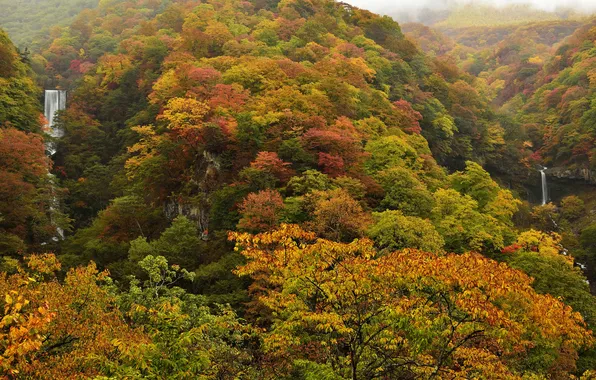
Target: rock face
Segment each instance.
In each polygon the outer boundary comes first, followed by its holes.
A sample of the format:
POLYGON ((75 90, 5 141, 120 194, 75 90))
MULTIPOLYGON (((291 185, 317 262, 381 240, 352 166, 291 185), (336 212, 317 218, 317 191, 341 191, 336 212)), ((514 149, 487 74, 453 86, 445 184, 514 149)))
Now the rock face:
POLYGON ((596 185, 596 170, 591 170, 587 168, 576 168, 558 167, 553 168, 546 169, 546 174, 559 179, 572 180, 578 180, 583 181, 591 185, 596 185))
POLYGON ((171 220, 180 215, 185 216, 196 223, 203 239, 208 239, 210 205, 209 196, 213 191, 217 189, 220 166, 219 155, 212 153, 203 150, 202 156, 196 158, 198 162, 194 171, 194 175, 189 179, 189 193, 184 196, 171 197, 164 205, 164 213, 167 218, 171 220))

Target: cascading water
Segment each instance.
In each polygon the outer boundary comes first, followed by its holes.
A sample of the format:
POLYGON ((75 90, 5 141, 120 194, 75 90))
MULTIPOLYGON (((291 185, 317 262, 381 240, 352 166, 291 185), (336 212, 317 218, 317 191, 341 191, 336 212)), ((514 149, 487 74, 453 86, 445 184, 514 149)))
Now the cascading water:
MULTIPOLYGON (((59 138, 63 136, 64 132, 59 128, 55 127, 55 117, 58 111, 63 111, 66 107, 66 91, 58 90, 46 90, 45 92, 44 115, 48 122, 47 126, 48 128, 48 134, 53 138, 59 138)), ((55 143, 51 142, 47 144, 47 149, 50 156, 56 153, 55 143)))
MULTIPOLYGON (((58 90, 45 90, 44 115, 48 122, 47 127, 49 136, 55 139, 62 137, 64 135, 64 131, 55 126, 55 117, 58 111, 63 111, 66 107, 66 91, 58 90)), ((54 141, 46 142, 46 149, 49 156, 56 154, 56 146, 54 141)), ((52 199, 52 203, 49 208, 50 213, 58 209, 59 205, 59 200, 55 195, 52 199)), ((57 242, 60 239, 64 239, 64 232, 62 228, 56 227, 57 236, 52 239, 57 242)), ((54 179, 52 173, 47 173, 53 183, 54 179)))
POLYGON ((546 174, 545 172, 548 168, 544 167, 540 170, 541 176, 542 196, 542 205, 546 205, 548 201, 548 191, 546 174))

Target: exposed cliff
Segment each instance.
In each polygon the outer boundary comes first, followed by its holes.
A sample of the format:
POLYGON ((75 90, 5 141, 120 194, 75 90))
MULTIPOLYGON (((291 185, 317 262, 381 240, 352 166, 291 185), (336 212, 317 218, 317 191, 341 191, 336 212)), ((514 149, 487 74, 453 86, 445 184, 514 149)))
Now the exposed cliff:
POLYGON ((596 171, 585 167, 578 167, 574 168, 566 167, 554 167, 556 168, 551 168, 546 171, 547 175, 552 176, 559 179, 574 180, 579 180, 587 183, 591 185, 596 185, 596 171))

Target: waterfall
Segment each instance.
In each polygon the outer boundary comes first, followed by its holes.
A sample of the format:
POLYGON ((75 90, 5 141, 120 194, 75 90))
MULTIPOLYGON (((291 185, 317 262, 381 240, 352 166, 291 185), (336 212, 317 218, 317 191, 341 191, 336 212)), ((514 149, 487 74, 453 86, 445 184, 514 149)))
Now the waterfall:
POLYGON ((541 176, 542 196, 542 205, 546 205, 548 202, 548 193, 547 180, 545 171, 548 168, 544 167, 540 170, 541 176))
MULTIPOLYGON (((59 138, 64 135, 64 131, 55 126, 55 117, 58 111, 63 111, 66 107, 66 91, 56 90, 45 90, 44 115, 47 120, 48 133, 51 138, 59 138)), ((54 141, 50 141, 46 143, 47 154, 52 157, 56 152, 56 146, 54 141)), ((57 197, 53 195, 49 209, 51 215, 59 206, 59 201, 57 197)), ((64 239, 64 230, 56 225, 56 231, 57 235, 52 239, 56 241, 64 239)), ((55 179, 51 173, 48 173, 51 182, 54 183, 55 179)), ((52 184, 52 192, 54 192, 54 188, 52 184)))
MULTIPOLYGON (((59 138, 63 136, 64 132, 60 128, 55 127, 54 120, 57 112, 66 109, 66 91, 58 90, 46 90, 45 92, 44 115, 48 122, 47 126, 49 130, 48 133, 52 138, 59 138)), ((47 143, 47 149, 50 156, 56 153, 56 148, 54 142, 47 143)))

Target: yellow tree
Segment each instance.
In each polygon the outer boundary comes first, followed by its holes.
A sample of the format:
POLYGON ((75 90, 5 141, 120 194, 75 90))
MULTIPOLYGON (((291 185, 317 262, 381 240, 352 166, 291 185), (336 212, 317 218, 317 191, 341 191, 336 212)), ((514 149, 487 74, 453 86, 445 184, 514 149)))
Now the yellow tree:
POLYGON ((522 373, 546 376, 560 358, 573 361, 579 347, 593 343, 592 335, 584 326, 582 318, 569 307, 551 296, 537 294, 530 285, 532 280, 522 273, 477 254, 440 255, 414 250, 398 251, 379 258, 371 242, 364 239, 345 244, 321 239, 295 225, 283 225, 277 231, 256 235, 231 233, 230 238, 247 259, 247 264, 237 269, 238 274, 254 278, 253 293, 262 306, 269 310, 271 325, 264 337, 264 348, 281 371, 291 368, 296 363, 306 361, 325 366, 339 376, 355 379, 392 378, 467 378, 522 379, 522 373))
POLYGON ((140 344, 147 343, 149 339, 139 330, 130 328, 125 322, 123 315, 118 310, 115 297, 100 285, 107 279, 107 272, 98 272, 94 264, 69 270, 63 282, 59 282, 54 273, 60 269, 60 264, 52 254, 29 256, 27 269, 20 268, 15 275, 0 274, 0 292, 3 296, 4 310, 0 324, 0 376, 18 376, 24 378, 58 378, 93 377, 103 373, 110 366, 117 365, 119 355, 112 341, 116 338, 127 342, 140 344))
POLYGON ((370 215, 365 212, 361 204, 357 201, 344 189, 336 189, 327 191, 316 191, 312 193, 311 198, 313 210, 313 220, 310 224, 314 230, 324 237, 338 241, 349 241, 363 235, 371 221, 370 215))

